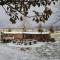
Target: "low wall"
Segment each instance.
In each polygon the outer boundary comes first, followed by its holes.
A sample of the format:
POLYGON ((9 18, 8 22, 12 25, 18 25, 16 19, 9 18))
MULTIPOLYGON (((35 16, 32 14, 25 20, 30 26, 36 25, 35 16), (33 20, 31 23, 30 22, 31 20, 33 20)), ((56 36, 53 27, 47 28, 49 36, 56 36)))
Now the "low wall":
POLYGON ((39 33, 41 32, 25 32, 23 33, 19 32, 21 33, 17 32, 19 33, 15 32, 14 33, 12 32, 5 32, 7 33, 3 33, 2 36, 2 41, 3 39, 7 40, 5 39, 9 40, 16 40, 29 39, 33 39, 31 40, 35 39, 33 40, 39 40, 40 41, 44 40, 44 41, 49 39, 50 38, 50 34, 47 32, 39 33), (11 36, 11 39, 10 38, 11 36), (13 37, 14 37, 14 38, 13 39, 13 37))

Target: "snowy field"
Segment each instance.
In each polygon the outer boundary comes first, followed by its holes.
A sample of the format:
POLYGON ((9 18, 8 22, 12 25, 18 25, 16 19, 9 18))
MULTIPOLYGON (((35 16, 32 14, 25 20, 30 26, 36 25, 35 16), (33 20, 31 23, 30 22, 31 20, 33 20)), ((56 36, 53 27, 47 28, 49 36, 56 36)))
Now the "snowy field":
POLYGON ((40 42, 40 43, 30 46, 26 46, 24 47, 23 45, 22 47, 11 45, 13 44, 0 44, 0 60, 60 60, 60 42, 56 42, 52 43, 51 42, 47 43, 47 42, 44 43, 40 42), (30 49, 25 49, 28 47, 30 49), (23 49, 21 48, 23 47, 23 49))
POLYGON ((11 43, 4 44, 0 43, 0 60, 60 60, 60 33, 55 34, 57 33, 53 34, 52 33, 52 37, 53 37, 58 41, 54 42, 46 42, 42 43, 44 42, 40 42, 37 44, 31 45, 29 46, 30 45, 23 46, 25 45, 20 46, 22 45, 15 45, 11 43))
POLYGON ((60 41, 60 31, 56 31, 56 32, 50 35, 52 36, 50 37, 55 38, 55 40, 60 41))

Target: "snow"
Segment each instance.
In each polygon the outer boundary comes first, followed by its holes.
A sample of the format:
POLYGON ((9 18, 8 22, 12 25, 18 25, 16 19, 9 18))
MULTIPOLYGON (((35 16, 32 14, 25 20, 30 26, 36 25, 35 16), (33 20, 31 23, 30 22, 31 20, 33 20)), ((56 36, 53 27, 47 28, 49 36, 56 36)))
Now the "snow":
POLYGON ((11 43, 5 43, 7 44, 0 43, 0 60, 60 60, 60 38, 58 38, 56 37, 58 36, 59 37, 60 37, 60 36, 58 33, 56 36, 56 34, 52 37, 54 37, 58 39, 57 40, 56 42, 37 42, 37 44, 27 45, 19 45, 11 43))
POLYGON ((24 32, 22 33, 29 34, 49 34, 49 32, 24 32))
POLYGON ((24 32, 2 32, 5 34, 22 34, 24 32))
POLYGON ((32 48, 41 47, 39 46, 46 44, 42 42, 37 42, 37 44, 27 45, 23 45, 25 44, 18 45, 15 43, 7 43, 7 46, 11 47, 20 48, 28 48, 26 47, 32 48))
POLYGON ((49 34, 49 32, 2 32, 5 34, 49 34))
POLYGON ((24 46, 23 44, 22 46, 10 43, 6 44, 1 44, 0 42, 0 60, 60 60, 60 42, 53 42, 55 43, 49 42, 40 42, 37 44, 24 46), (32 49, 27 50, 29 49, 23 50, 21 50, 21 48, 25 48, 24 49, 28 47, 32 49))
POLYGON ((12 49, 7 46, 0 45, 0 60, 31 60, 29 59, 33 60, 37 60, 39 58, 34 58, 32 57, 36 57, 35 56, 26 52, 17 50, 16 49, 12 49))

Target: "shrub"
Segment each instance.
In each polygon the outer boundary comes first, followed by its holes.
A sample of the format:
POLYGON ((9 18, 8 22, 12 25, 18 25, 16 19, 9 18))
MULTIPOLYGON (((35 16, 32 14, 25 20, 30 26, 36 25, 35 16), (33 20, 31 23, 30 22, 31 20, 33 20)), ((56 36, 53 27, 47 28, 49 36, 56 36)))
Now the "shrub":
POLYGON ((38 32, 43 32, 43 29, 38 29, 38 32))

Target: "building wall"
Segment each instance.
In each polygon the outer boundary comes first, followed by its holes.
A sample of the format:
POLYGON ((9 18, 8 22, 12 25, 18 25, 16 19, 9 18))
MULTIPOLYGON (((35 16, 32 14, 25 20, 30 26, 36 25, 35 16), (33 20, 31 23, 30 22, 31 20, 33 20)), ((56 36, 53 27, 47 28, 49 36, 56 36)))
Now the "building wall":
POLYGON ((42 40, 48 40, 50 38, 50 34, 3 34, 2 37, 2 41, 3 39, 8 40, 19 40, 28 39, 37 40, 41 41, 42 40))
POLYGON ((3 36, 2 34, 2 39, 11 40, 18 40, 23 39, 23 34, 4 34, 3 36))
POLYGON ((50 34, 25 34, 24 37, 24 39, 31 39, 40 40, 38 41, 43 40, 48 40, 50 38, 50 34))

